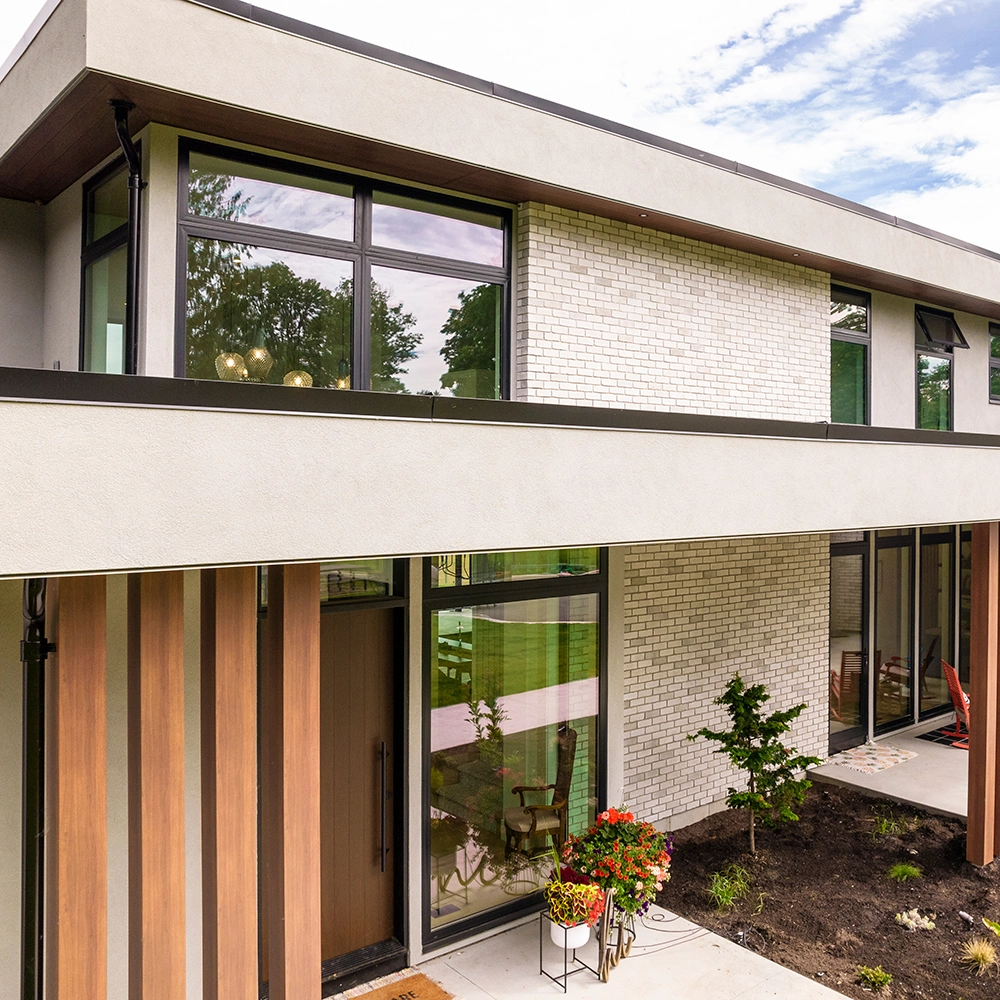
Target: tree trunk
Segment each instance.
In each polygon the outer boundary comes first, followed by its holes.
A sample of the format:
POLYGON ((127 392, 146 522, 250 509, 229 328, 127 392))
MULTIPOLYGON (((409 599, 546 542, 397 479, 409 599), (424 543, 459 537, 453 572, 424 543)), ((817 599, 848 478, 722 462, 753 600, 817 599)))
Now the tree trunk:
POLYGON ((755 834, 754 823, 755 817, 754 812, 751 808, 749 811, 750 815, 749 835, 750 843, 750 853, 755 856, 755 834))

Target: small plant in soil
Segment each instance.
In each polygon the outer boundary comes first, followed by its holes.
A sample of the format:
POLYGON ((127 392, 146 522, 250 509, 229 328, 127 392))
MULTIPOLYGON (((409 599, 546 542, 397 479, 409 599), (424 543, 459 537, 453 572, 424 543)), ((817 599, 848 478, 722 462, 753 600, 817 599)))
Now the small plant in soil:
POLYGON ((887 872, 888 878, 899 883, 904 883, 911 879, 921 878, 922 870, 919 866, 904 862, 900 862, 892 865, 887 872))
POLYGON ((875 992, 879 992, 888 986, 893 980, 893 976, 884 970, 881 965, 871 967, 860 965, 857 968, 858 981, 861 985, 870 989, 875 992))
POLYGON ((751 879, 750 873, 740 865, 732 864, 721 871, 711 873, 706 893, 712 900, 717 910, 723 912, 733 907, 737 901, 745 896, 749 890, 751 879))
POLYGON ((794 749, 785 747, 780 738, 806 707, 805 702, 785 711, 765 716, 761 707, 771 698, 764 685, 746 686, 740 675, 735 674, 714 704, 725 706, 733 726, 729 730, 713 731, 705 727, 687 738, 693 740, 700 736, 720 744, 715 751, 726 755, 733 767, 746 773, 747 791, 728 788, 727 806, 732 809, 742 808, 748 811, 750 852, 755 855, 755 819, 759 818, 765 825, 773 826, 779 821, 793 821, 799 819, 791 807, 801 804, 812 782, 795 776, 811 765, 823 763, 819 758, 797 754, 794 749))
POLYGON ((931 918, 920 914, 918 909, 915 908, 895 915, 896 922, 906 929, 912 932, 920 930, 931 930, 935 929, 935 924, 931 918))
POLYGON ((911 823, 903 816, 896 817, 891 808, 880 806, 873 809, 872 820, 872 839, 876 840, 882 836, 901 836, 916 828, 918 822, 915 817, 911 823))
POLYGON ((977 976, 982 976, 998 965, 996 947, 987 939, 980 937, 975 937, 963 943, 960 952, 959 961, 973 969, 977 976))
POLYGON ((983 916, 982 920, 983 924, 997 936, 1000 937, 1000 922, 993 921, 983 916))

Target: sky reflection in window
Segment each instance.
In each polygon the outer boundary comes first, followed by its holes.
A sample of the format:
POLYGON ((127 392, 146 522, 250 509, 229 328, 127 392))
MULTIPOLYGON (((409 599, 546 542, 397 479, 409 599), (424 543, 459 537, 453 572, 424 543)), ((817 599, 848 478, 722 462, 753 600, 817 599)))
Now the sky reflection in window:
POLYGON ((354 240, 354 211, 353 190, 350 185, 291 174, 261 166, 233 161, 192 152, 190 156, 189 211, 193 214, 348 241, 354 240))
POLYGON ((500 267, 503 266, 503 225, 501 217, 447 205, 439 205, 375 190, 373 194, 372 217, 372 239, 373 245, 500 267))

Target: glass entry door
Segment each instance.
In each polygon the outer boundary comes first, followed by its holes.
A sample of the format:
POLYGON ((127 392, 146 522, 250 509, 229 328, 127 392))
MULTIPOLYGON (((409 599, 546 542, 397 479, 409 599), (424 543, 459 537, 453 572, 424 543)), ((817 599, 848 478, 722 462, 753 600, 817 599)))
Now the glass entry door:
POLYGON ((867 606, 868 580, 868 541, 864 532, 851 532, 831 536, 830 616, 829 633, 830 665, 830 753, 862 744, 867 736, 868 613, 867 606))

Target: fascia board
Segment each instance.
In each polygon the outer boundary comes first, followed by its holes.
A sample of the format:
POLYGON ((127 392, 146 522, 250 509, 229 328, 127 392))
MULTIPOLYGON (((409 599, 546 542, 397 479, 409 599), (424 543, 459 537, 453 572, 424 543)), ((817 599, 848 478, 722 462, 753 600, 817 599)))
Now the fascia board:
POLYGON ((0 78, 0 158, 40 121, 46 113, 86 70, 87 13, 85 0, 62 0, 54 5, 47 3, 8 61, 0 78))

